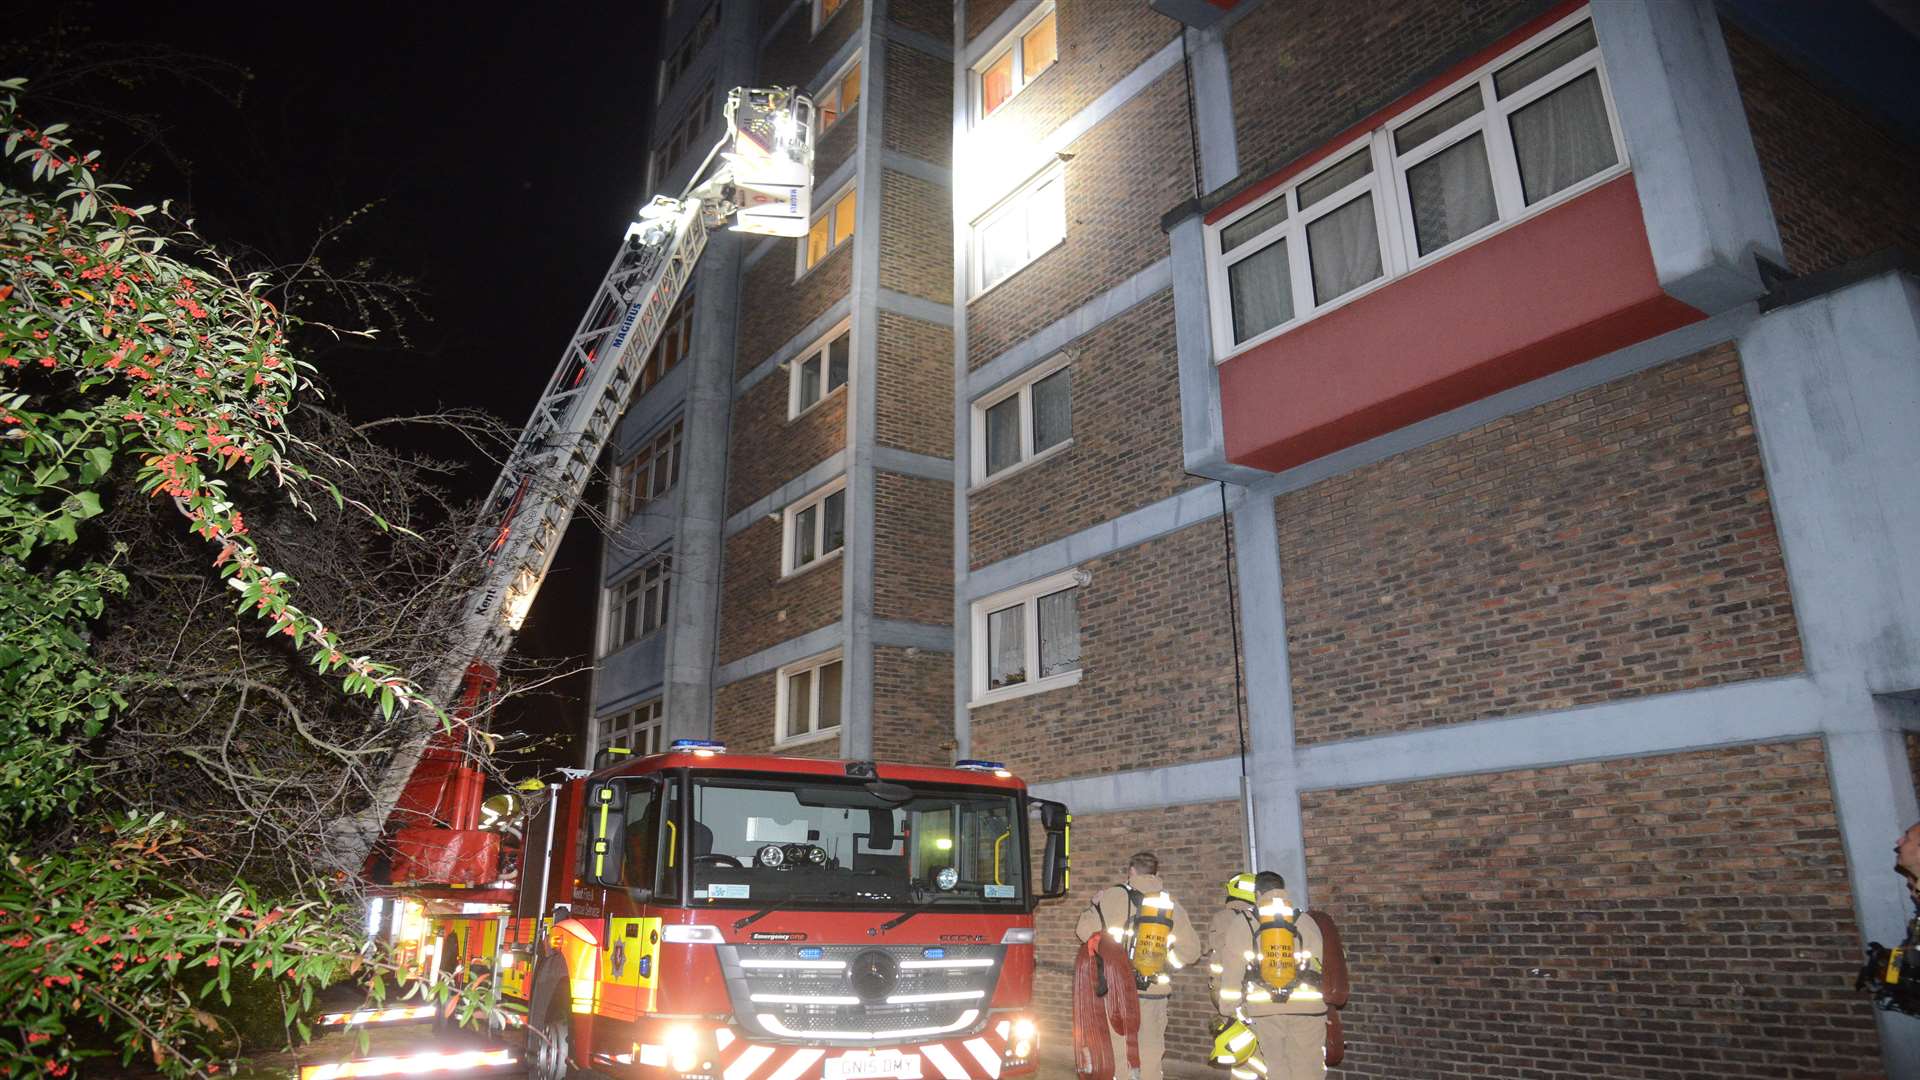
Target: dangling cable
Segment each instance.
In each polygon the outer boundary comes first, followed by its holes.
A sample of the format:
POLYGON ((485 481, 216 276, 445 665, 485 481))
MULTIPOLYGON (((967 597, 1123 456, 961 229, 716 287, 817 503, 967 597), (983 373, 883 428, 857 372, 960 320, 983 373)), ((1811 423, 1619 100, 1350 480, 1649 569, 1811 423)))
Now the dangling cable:
POLYGON ((1223 529, 1223 549, 1235 678, 1235 702, 1241 782, 1242 808, 1246 826, 1246 865, 1251 871, 1257 859, 1257 834, 1253 814, 1247 744, 1247 726, 1240 637, 1238 631, 1237 587, 1234 574, 1235 555, 1228 504, 1227 486, 1224 481, 1218 481, 1223 529))

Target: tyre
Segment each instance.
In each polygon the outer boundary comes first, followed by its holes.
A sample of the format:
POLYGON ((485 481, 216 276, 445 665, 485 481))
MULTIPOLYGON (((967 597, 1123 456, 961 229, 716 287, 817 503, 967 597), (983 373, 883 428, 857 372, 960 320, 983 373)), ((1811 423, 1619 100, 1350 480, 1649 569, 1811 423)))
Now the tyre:
POLYGON ((535 995, 536 1012, 530 1016, 525 1053, 526 1073, 529 1080, 566 1080, 571 1074, 571 999, 565 988, 565 980, 560 979, 561 986, 548 993, 535 995))

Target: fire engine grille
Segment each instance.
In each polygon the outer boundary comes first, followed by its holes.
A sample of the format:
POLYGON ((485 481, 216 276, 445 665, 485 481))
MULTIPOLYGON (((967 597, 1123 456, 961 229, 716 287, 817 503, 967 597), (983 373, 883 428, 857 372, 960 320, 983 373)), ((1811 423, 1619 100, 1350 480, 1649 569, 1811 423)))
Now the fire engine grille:
POLYGON ((750 1033, 767 1039, 802 1038, 815 1043, 861 1045, 891 1037, 904 1039, 972 1033, 984 1027, 1005 949, 994 945, 900 946, 768 944, 720 946, 717 950, 739 1024, 750 1033))

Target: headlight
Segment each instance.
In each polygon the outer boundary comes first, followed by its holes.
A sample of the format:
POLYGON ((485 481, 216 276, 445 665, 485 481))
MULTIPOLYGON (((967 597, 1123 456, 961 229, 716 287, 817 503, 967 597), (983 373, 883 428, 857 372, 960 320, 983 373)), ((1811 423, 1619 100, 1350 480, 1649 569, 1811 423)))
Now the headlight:
POLYGON ((699 1034, 690 1024, 676 1024, 667 1029, 665 1039, 671 1066, 676 1072, 687 1073, 695 1071, 698 1056, 699 1034))
POLYGON ((940 867, 935 876, 935 882, 938 888, 943 891, 950 891, 958 884, 959 876, 956 868, 950 866, 940 867))
POLYGON ((781 867, 786 862, 786 856, 782 846, 775 844, 769 844, 760 849, 757 858, 761 866, 771 869, 781 867))

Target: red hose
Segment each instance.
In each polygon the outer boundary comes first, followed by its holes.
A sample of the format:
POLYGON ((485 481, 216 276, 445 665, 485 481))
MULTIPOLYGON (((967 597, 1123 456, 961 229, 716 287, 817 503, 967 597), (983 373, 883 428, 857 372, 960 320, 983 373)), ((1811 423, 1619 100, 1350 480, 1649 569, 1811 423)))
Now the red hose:
POLYGON ((1073 1035, 1076 1075, 1084 1080, 1113 1080, 1115 1071, 1109 1032, 1127 1037, 1129 1065, 1139 1068, 1138 1036, 1140 1011, 1133 970, 1123 950, 1105 934, 1096 934, 1078 951, 1075 963, 1073 999, 1073 1035), (1104 997, 1097 993, 1102 973, 1108 990, 1104 997))

